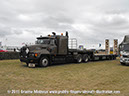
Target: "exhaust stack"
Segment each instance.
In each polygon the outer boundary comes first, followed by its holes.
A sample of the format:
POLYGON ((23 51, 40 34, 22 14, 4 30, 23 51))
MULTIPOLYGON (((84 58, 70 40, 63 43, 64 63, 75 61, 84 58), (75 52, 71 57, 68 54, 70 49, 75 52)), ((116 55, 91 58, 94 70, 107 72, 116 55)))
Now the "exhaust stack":
POLYGON ((55 36, 57 34, 54 32, 51 33, 55 36))

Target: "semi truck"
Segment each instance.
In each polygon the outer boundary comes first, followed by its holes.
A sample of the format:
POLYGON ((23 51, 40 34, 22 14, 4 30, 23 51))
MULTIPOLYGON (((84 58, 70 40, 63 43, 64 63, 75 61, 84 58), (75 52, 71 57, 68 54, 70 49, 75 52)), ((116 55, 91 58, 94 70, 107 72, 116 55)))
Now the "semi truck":
POLYGON ((124 39, 119 46, 120 56, 120 63, 123 65, 129 65, 129 35, 126 35, 124 38, 124 39))
POLYGON ((33 64, 38 65, 42 67, 47 67, 48 65, 60 63, 79 63, 84 62, 86 63, 90 61, 101 60, 111 60, 116 59, 116 56, 118 55, 112 54, 95 54, 92 50, 88 50, 84 49, 83 50, 77 49, 77 40, 75 38, 69 39, 68 31, 64 36, 61 32, 61 35, 56 35, 56 33, 54 32, 52 32, 52 35, 44 36, 37 37, 37 40, 35 45, 25 46, 22 47, 20 51, 20 60, 21 62, 25 62, 28 66, 29 63, 29 65, 33 64))

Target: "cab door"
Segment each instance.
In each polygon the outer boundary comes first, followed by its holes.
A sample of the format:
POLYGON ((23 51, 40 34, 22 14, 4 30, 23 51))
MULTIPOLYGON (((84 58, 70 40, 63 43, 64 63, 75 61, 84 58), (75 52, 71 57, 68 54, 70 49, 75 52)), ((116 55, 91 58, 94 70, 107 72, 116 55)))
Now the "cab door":
POLYGON ((56 40, 55 39, 51 39, 50 41, 50 45, 49 50, 50 48, 50 53, 56 55, 57 53, 57 49, 56 40))

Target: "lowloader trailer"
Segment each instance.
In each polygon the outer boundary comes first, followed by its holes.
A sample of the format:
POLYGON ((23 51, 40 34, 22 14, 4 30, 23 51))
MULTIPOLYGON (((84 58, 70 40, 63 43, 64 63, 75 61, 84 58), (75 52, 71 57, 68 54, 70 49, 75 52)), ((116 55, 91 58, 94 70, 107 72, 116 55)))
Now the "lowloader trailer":
POLYGON ((112 60, 116 59, 117 55, 112 54, 110 55, 95 55, 93 51, 84 49, 85 50, 80 50, 74 47, 76 47, 77 43, 76 39, 72 39, 71 45, 69 45, 69 38, 68 33, 67 31, 65 36, 62 34, 57 36, 55 32, 52 32, 52 35, 49 35, 44 37, 42 36, 38 37, 35 45, 25 46, 22 47, 20 53, 20 61, 23 62, 24 62, 28 65, 26 66, 33 64, 38 65, 42 67, 47 67, 48 65, 60 63, 79 63, 84 62, 86 63, 90 61, 101 60, 112 60), (69 46, 73 47, 70 49, 69 46))

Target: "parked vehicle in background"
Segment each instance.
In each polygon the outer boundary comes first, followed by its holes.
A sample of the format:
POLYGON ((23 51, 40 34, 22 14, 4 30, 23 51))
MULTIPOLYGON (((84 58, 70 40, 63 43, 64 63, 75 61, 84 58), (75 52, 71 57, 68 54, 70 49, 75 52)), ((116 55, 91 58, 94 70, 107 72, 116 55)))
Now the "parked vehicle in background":
POLYGON ((8 51, 1 48, 0 47, 0 52, 8 52, 8 51))
POLYGON ((129 65, 129 35, 126 35, 124 38, 123 42, 119 45, 120 57, 120 63, 123 65, 129 65))
POLYGON ((9 46, 5 49, 9 52, 20 52, 20 48, 15 46, 9 46))

